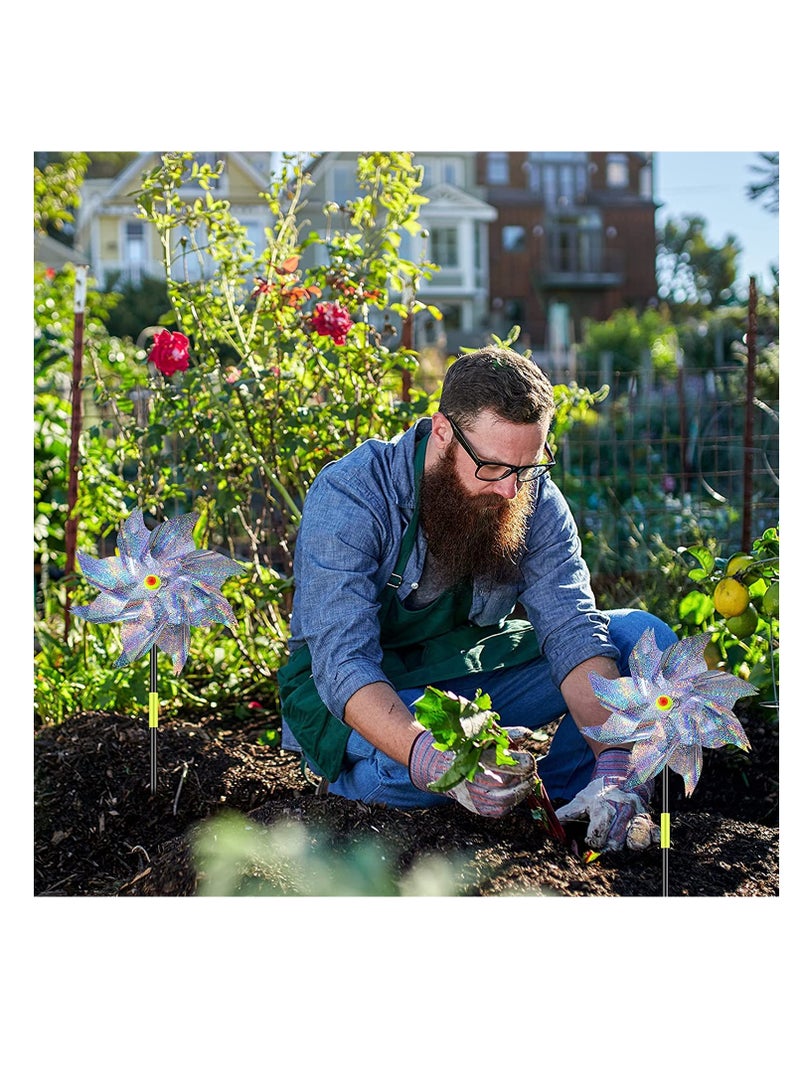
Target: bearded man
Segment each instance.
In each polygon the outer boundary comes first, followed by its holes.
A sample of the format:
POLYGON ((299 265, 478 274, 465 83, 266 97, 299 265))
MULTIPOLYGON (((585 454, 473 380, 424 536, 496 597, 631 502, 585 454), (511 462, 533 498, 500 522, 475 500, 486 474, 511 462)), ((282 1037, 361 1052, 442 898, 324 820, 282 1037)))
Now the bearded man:
POLYGON ((677 639, 666 623, 641 610, 600 611, 595 603, 573 516, 548 471, 555 464, 547 439, 555 410, 552 385, 532 359, 497 345, 461 356, 446 371, 438 410, 390 442, 370 440, 319 473, 307 496, 295 553, 295 590, 289 660, 279 673, 285 749, 301 750, 311 770, 329 782, 329 791, 348 798, 406 808, 458 803, 486 817, 501 818, 529 794, 536 771, 563 818, 588 819, 587 844, 596 849, 640 848, 659 836, 647 812, 652 782, 628 792, 619 789, 628 772, 629 751, 585 739, 579 728, 602 724, 608 715, 593 693, 589 671, 611 679, 628 672, 629 653, 645 629, 653 628, 661 651, 677 639), (503 726, 514 725, 514 737, 560 719, 549 750, 536 766, 522 746, 515 765, 498 765, 487 748, 475 778, 443 794, 427 790, 449 767, 454 755, 434 748, 432 735, 414 718, 413 705, 429 684, 472 700, 478 690, 488 694, 503 726))

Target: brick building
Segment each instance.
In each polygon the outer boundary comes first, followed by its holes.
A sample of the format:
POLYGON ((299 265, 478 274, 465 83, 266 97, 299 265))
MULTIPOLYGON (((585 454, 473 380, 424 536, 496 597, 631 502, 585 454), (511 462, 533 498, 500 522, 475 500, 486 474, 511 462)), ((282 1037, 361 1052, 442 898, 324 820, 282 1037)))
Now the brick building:
POLYGON ((478 152, 475 178, 483 199, 497 211, 497 218, 489 226, 489 289, 492 326, 499 329, 519 324, 523 338, 538 352, 543 350, 554 366, 565 364, 570 345, 580 339, 584 319, 604 320, 621 307, 645 308, 657 299, 655 260, 655 203, 653 197, 653 154, 644 152, 478 152))

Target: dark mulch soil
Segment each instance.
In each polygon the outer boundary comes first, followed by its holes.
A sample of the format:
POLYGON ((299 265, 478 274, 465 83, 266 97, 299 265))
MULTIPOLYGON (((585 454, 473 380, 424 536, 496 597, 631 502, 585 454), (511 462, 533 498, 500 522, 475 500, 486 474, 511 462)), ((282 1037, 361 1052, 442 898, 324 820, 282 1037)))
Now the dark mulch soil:
MULTIPOLYGON (((751 756, 733 748, 705 753, 703 774, 692 798, 685 798, 681 779, 670 775, 671 848, 667 854, 655 847, 642 854, 608 854, 587 865, 569 849, 553 841, 523 806, 501 822, 482 819, 456 805, 407 812, 317 795, 294 755, 258 742, 265 721, 232 725, 221 720, 163 722, 158 731, 159 782, 154 796, 149 785, 149 729, 144 721, 103 712, 81 713, 60 725, 35 729, 35 896, 191 896, 211 892, 194 845, 195 834, 222 815, 246 816, 249 829, 274 833, 288 823, 298 823, 309 843, 346 862, 359 845, 375 845, 389 872, 389 885, 365 893, 409 892, 403 884, 423 863, 446 859, 458 886, 442 892, 468 895, 663 896, 666 862, 669 896, 774 896, 778 894, 778 730, 756 706, 737 711, 753 747, 751 756)), ((297 888, 284 867, 263 865, 245 871, 229 893, 315 893, 314 888, 297 888)))

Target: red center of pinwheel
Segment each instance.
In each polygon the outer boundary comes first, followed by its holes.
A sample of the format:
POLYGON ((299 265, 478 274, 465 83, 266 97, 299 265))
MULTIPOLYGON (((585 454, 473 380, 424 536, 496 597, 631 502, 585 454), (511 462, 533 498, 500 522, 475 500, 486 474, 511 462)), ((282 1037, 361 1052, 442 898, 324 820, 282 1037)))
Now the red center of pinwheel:
POLYGON ((144 579, 144 584, 148 589, 153 590, 157 589, 161 584, 160 578, 154 574, 149 574, 144 579))
POLYGON ((673 704, 672 698, 668 695, 660 695, 656 700, 656 707, 662 710, 666 711, 672 708, 673 704))

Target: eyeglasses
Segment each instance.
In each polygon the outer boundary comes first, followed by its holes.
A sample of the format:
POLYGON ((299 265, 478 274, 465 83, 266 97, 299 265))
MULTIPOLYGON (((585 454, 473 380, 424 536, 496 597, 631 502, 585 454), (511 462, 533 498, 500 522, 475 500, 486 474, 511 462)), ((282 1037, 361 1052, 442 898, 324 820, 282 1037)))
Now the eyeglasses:
POLYGON ((536 479, 548 472, 555 464, 552 451, 547 443, 543 446, 548 461, 536 464, 524 466, 514 466, 482 460, 476 455, 458 426, 447 414, 443 414, 451 425, 455 437, 476 465, 475 475, 477 479, 487 481, 497 481, 505 479, 512 474, 516 474, 519 484, 536 479))

